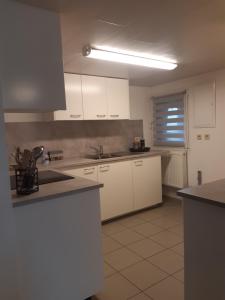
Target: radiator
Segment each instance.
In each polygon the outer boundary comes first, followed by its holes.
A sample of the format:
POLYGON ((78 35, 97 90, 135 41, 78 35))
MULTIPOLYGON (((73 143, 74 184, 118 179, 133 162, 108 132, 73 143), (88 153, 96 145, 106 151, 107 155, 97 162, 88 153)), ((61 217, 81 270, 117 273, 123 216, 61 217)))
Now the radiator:
POLYGON ((162 181, 163 185, 164 185, 177 188, 182 188, 186 186, 187 186, 187 156, 186 151, 182 151, 178 150, 180 151, 170 151, 169 153, 162 156, 162 181))

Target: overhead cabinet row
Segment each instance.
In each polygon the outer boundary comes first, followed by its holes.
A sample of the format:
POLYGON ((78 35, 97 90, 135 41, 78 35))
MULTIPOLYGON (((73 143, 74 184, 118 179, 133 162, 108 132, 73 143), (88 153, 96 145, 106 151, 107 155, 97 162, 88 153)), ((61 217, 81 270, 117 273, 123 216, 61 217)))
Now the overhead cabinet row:
POLYGON ((64 111, 56 111, 54 114, 54 120, 101 120, 130 119, 129 88, 128 80, 122 79, 109 78, 65 73, 65 80, 66 102, 67 109, 64 111))

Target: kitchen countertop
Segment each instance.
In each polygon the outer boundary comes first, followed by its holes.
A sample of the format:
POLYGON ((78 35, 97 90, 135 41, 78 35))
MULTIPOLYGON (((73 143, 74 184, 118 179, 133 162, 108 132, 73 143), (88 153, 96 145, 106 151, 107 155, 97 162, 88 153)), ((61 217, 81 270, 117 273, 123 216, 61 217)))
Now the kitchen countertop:
POLYGON ((218 206, 223 207, 225 208, 225 179, 221 179, 223 180, 219 180, 199 186, 192 187, 183 189, 177 192, 178 195, 183 197, 188 198, 199 201, 208 203, 209 204, 218 206))
POLYGON ((51 162, 47 165, 39 165, 38 167, 40 170, 47 169, 63 170, 75 168, 79 168, 96 165, 126 160, 131 160, 139 158, 149 157, 167 154, 169 152, 167 151, 151 151, 149 152, 145 152, 135 153, 129 154, 127 151, 127 155, 124 155, 119 157, 115 157, 103 159, 80 158, 67 158, 59 161, 55 161, 51 162))
POLYGON ((69 195, 96 189, 103 187, 103 184, 98 183, 93 181, 78 177, 75 178, 63 181, 41 185, 39 187, 39 191, 35 193, 28 195, 21 196, 17 196, 16 191, 12 191, 12 199, 13 207, 23 206, 26 205, 31 204, 42 201, 54 199, 55 198, 69 195))
MULTIPOLYGON (((28 195, 21 196, 17 196, 16 191, 12 191, 12 197, 13 207, 17 207, 35 203, 37 202, 54 199, 54 198, 87 191, 103 187, 103 184, 86 179, 78 177, 76 178, 58 182, 41 185, 39 187, 39 191, 35 193, 28 195)), ((68 169, 97 165, 102 164, 119 161, 156 156, 162 155, 169 152, 167 151, 150 151, 150 152, 131 154, 123 155, 123 156, 104 159, 99 160, 86 158, 77 158, 63 159, 65 160, 51 162, 47 165, 38 165, 38 168, 40 171, 45 170, 54 170, 62 173, 68 169)))

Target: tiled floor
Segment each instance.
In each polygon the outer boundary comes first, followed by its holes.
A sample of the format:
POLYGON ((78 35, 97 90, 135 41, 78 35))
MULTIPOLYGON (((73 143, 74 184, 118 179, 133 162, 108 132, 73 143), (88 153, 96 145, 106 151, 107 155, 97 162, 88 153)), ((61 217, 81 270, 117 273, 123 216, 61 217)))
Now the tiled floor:
POLYGON ((182 206, 181 201, 173 199, 164 199, 163 206, 139 213, 133 216, 124 218, 102 226, 103 235, 103 249, 105 265, 105 288, 94 298, 97 300, 124 300, 128 299, 133 300, 184 300, 184 270, 183 255, 184 251, 183 244, 182 206))

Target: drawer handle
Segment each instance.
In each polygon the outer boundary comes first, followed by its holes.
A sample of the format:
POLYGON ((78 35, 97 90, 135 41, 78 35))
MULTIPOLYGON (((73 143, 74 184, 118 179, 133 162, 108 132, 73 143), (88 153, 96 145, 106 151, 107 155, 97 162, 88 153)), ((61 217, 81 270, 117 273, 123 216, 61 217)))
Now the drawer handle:
POLYGON ((143 166, 143 161, 135 161, 135 166, 143 166))
POLYGON ((105 172, 109 171, 110 167, 111 166, 100 166, 100 170, 101 172, 105 172))
POLYGON ((105 118, 107 116, 103 114, 104 115, 98 115, 100 114, 96 115, 98 119, 99 118, 105 118))
POLYGON ((71 114, 70 117, 75 119, 76 117, 76 119, 81 117, 81 114, 77 115, 75 115, 71 114))
POLYGON ((110 115, 110 117, 115 118, 119 118, 119 115, 110 115))
POLYGON ((84 169, 84 174, 86 175, 93 174, 95 169, 93 168, 87 168, 89 169, 84 169))

